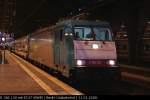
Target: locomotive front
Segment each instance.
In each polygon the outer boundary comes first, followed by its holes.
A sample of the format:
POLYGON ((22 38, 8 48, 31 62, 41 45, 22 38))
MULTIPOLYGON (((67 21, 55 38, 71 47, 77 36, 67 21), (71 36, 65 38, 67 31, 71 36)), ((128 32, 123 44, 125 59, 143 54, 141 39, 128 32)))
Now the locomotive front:
POLYGON ((73 31, 74 35, 73 42, 74 54, 73 52, 74 58, 74 62, 73 64, 74 66, 72 70, 72 75, 73 75, 77 78, 86 78, 93 77, 91 78, 105 77, 114 78, 114 76, 118 78, 120 75, 119 67, 117 65, 117 58, 115 42, 113 41, 112 32, 110 27, 109 24, 103 24, 99 22, 94 22, 96 23, 92 23, 84 24, 82 22, 82 25, 78 24, 79 25, 74 25, 73 31))

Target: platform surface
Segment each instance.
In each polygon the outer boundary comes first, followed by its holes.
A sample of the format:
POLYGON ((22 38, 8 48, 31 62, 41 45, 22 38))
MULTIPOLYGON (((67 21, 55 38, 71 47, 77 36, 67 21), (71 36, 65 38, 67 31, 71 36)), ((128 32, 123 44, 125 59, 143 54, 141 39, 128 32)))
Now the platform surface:
POLYGON ((6 59, 8 63, 6 64, 1 64, 0 67, 0 95, 78 95, 83 94, 73 88, 62 82, 56 78, 48 74, 31 64, 27 62, 19 57, 8 51, 6 51, 6 59))

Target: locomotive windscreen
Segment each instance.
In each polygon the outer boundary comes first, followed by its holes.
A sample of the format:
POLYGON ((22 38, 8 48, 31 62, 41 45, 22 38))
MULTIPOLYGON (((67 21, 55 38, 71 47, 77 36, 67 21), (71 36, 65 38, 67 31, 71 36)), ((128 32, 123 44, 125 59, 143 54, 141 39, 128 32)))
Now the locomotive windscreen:
POLYGON ((112 37, 111 32, 109 28, 101 27, 76 27, 74 28, 75 34, 75 36, 77 40, 98 40, 101 41, 99 40, 105 41, 103 40, 107 41, 111 41, 112 39, 112 37))

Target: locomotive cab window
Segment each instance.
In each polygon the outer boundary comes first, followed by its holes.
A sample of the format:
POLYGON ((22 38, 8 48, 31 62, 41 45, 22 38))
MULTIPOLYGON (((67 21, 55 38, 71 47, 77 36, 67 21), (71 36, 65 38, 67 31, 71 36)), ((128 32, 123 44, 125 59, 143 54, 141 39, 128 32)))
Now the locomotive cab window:
POLYGON ((97 27, 75 27, 74 30, 75 34, 75 38, 78 40, 99 40, 97 41, 102 40, 103 41, 104 40, 108 41, 112 40, 111 32, 109 28, 97 27))
POLYGON ((92 29, 89 27, 75 27, 75 31, 74 29, 75 33, 75 35, 76 39, 81 40, 93 40, 93 35, 92 37, 93 33, 92 35, 92 29))
POLYGON ((98 40, 104 40, 108 41, 112 40, 112 38, 111 33, 109 28, 93 27, 95 28, 93 28, 95 35, 95 39, 98 40))

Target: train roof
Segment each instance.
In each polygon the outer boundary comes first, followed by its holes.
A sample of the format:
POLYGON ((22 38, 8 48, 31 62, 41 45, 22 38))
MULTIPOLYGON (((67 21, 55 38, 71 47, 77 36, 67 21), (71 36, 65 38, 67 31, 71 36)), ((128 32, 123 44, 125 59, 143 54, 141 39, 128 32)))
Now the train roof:
POLYGON ((49 30, 54 29, 60 26, 64 26, 71 27, 76 26, 80 26, 84 25, 89 26, 93 25, 94 26, 99 26, 97 25, 102 26, 109 26, 109 23, 104 21, 98 21, 84 20, 80 20, 68 19, 70 20, 65 20, 57 22, 56 25, 45 27, 41 29, 39 29, 32 33, 32 35, 45 31, 51 29, 49 30))
POLYGON ((105 26, 109 26, 109 23, 104 21, 98 21, 84 20, 66 20, 59 22, 55 25, 64 25, 73 26, 84 25, 88 25, 86 26, 91 25, 96 25, 94 26, 98 25, 105 26))

